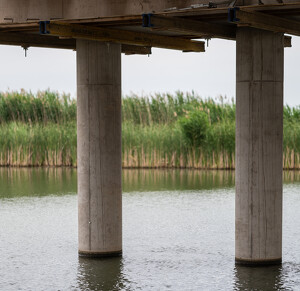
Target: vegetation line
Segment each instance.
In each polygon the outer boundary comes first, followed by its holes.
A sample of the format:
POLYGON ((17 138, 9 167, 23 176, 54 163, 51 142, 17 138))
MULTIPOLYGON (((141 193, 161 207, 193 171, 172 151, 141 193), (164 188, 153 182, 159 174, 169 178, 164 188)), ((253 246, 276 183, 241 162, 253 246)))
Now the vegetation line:
MULTIPOLYGON (((221 97, 217 100, 209 99, 204 100, 192 92, 187 94, 178 91, 175 95, 161 94, 145 97, 127 96, 122 99, 122 141, 123 167, 130 168, 159 168, 163 167, 192 168, 227 169, 233 169, 235 165, 234 157, 235 145, 235 106, 234 102, 221 97)), ((77 146, 76 117, 76 101, 71 99, 69 95, 46 91, 33 94, 28 91, 0 93, 0 166, 77 166, 76 150, 77 146)), ((287 169, 300 169, 300 107, 292 108, 284 106, 284 151, 283 166, 287 169)))

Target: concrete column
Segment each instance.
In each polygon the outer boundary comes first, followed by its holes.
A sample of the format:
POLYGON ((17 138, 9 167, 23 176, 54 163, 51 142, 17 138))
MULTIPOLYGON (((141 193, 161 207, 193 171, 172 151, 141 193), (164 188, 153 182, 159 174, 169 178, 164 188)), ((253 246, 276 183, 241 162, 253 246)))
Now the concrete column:
POLYGON ((236 164, 236 262, 248 264, 273 264, 281 262, 282 254, 282 154, 283 132, 283 52, 284 48, 283 41, 283 34, 250 28, 242 27, 237 29, 236 52, 236 164))
POLYGON ((82 40, 77 40, 77 94, 78 166, 78 191, 79 255, 94 257, 120 255, 122 251, 122 220, 121 175, 121 46, 117 44, 82 40))

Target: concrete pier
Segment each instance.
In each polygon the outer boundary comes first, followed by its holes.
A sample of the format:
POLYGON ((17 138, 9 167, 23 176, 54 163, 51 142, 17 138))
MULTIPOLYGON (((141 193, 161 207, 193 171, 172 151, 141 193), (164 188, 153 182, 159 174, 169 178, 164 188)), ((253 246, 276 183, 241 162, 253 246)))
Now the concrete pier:
POLYGON ((284 53, 283 34, 250 28, 242 27, 237 29, 236 66, 236 160, 236 262, 248 264, 273 264, 281 262, 282 254, 282 154, 283 132, 283 59, 284 53))
POLYGON ((77 112, 78 142, 78 205, 79 215, 78 219, 79 227, 79 254, 83 256, 98 257, 120 255, 122 251, 122 224, 121 169, 121 46, 117 44, 83 40, 77 40, 77 101, 78 107, 77 112))

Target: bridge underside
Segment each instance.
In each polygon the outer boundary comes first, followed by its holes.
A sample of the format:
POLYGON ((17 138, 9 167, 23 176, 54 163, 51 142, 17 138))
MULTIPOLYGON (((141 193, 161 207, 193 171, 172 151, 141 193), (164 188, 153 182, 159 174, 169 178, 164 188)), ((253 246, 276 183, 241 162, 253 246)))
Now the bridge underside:
POLYGON ((34 46, 77 50, 78 120, 78 151, 79 251, 80 255, 95 257, 122 254, 121 147, 121 52, 128 54, 150 54, 152 47, 181 50, 187 52, 205 52, 204 39, 219 38, 237 41, 236 135, 236 263, 255 264, 272 264, 281 262, 282 252, 282 179, 283 63, 284 47, 291 47, 291 38, 284 33, 300 36, 300 3, 295 2, 276 4, 258 5, 252 1, 243 1, 247 6, 235 7, 240 1, 229 1, 224 4, 193 1, 119 1, 117 6, 114 1, 102 1, 100 7, 97 1, 47 1, 39 8, 43 11, 36 10, 37 1, 30 1, 24 6, 20 0, 0 1, 0 44, 11 45, 19 45, 25 48, 34 46), (17 3, 19 12, 15 13, 17 3))
MULTIPOLYGON (((168 1, 163 8, 158 0, 158 4, 144 4, 143 9, 137 5, 126 5, 127 8, 120 11, 111 4, 100 4, 111 8, 97 10, 93 1, 79 1, 86 3, 92 2, 88 5, 78 4, 70 4, 71 1, 44 1, 48 6, 41 5, 39 1, 26 1, 33 4, 21 4, 25 1, 0 1, 0 44, 7 45, 18 45, 26 48, 31 47, 44 47, 76 50, 76 39, 81 38, 91 40, 115 42, 122 44, 122 52, 128 54, 150 54, 153 47, 199 52, 204 51, 204 44, 192 40, 216 38, 235 40, 237 26, 249 25, 256 28, 296 35, 300 35, 299 23, 300 19, 300 2, 284 4, 257 5, 248 0, 248 6, 239 6, 244 12, 240 21, 228 21, 229 14, 227 9, 231 9, 239 2, 231 1, 226 4, 192 4, 199 1, 168 1), (52 28, 49 35, 40 35, 40 21, 50 21, 52 28), (287 27, 281 28, 282 20, 287 21, 287 27), (266 23, 272 22, 272 26, 268 27, 266 23), (271 20, 265 20, 266 16, 271 17, 271 20), (60 7, 61 12, 55 12, 60 7)), ((291 46, 291 37, 285 36, 285 46, 291 46)), ((122 7, 122 3, 134 1, 120 1, 118 7, 122 7)))

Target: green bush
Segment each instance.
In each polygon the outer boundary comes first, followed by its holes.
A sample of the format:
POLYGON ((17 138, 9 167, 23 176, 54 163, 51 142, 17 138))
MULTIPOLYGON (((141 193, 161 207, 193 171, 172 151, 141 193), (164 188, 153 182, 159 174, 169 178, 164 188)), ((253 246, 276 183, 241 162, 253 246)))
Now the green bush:
POLYGON ((184 135, 187 141, 191 146, 198 147, 204 146, 207 140, 207 131, 209 130, 209 126, 208 117, 206 113, 202 111, 196 110, 189 113, 184 117, 180 118, 178 121, 182 129, 184 135))

